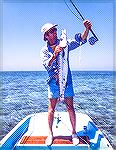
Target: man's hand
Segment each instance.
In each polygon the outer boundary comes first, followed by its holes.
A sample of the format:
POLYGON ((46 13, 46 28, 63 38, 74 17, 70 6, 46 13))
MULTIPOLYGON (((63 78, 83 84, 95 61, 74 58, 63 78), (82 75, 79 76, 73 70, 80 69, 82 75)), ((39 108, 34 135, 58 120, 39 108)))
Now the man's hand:
POLYGON ((52 63, 55 59, 59 53, 60 52, 64 49, 58 45, 59 46, 56 46, 51 60, 49 62, 48 66, 51 66, 52 63))
POLYGON ((86 29, 90 30, 92 26, 91 22, 88 20, 84 20, 83 23, 86 29))
POLYGON ((83 23, 85 27, 85 29, 81 36, 82 40, 85 40, 87 38, 90 28, 91 30, 92 25, 90 21, 88 20, 84 20, 83 23))
POLYGON ((57 45, 54 51, 54 54, 52 54, 56 57, 59 53, 60 52, 61 52, 63 48, 58 45, 57 45))

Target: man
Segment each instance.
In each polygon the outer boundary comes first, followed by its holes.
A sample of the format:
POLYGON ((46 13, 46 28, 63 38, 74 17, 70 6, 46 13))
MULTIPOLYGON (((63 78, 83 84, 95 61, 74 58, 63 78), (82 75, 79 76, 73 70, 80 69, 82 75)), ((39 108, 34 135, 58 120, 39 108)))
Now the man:
MULTIPOLYGON (((45 46, 42 48, 41 53, 40 52, 42 62, 44 66, 47 71, 49 76, 48 87, 48 97, 49 101, 48 116, 49 134, 46 140, 46 144, 49 145, 51 145, 53 141, 53 134, 52 127, 54 118, 54 114, 55 108, 59 98, 59 92, 58 73, 58 56, 59 52, 63 51, 63 47, 62 49, 59 45, 60 40, 57 37, 57 26, 56 24, 46 23, 46 24, 42 26, 41 31, 44 35, 44 41, 47 41, 45 46)), ((72 83, 72 78, 70 69, 69 64, 69 57, 68 59, 68 69, 67 82, 64 94, 65 99, 64 100, 64 101, 66 105, 72 127, 72 141, 74 145, 75 145, 79 144, 79 140, 76 133, 76 118, 73 103, 73 99, 74 93, 72 83)), ((68 53, 72 50, 76 48, 85 43, 90 29, 91 27, 92 26, 90 21, 86 20, 83 23, 85 27, 84 31, 81 35, 80 33, 75 35, 75 40, 69 41, 67 41, 68 51, 68 53)))

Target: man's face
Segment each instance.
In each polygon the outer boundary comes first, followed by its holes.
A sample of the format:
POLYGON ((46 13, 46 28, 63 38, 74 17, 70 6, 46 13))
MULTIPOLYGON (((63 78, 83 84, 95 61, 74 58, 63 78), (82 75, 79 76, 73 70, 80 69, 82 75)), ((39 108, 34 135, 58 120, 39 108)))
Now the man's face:
POLYGON ((51 44, 55 44, 55 43, 57 39, 57 28, 52 28, 47 32, 46 31, 45 36, 49 43, 51 44))

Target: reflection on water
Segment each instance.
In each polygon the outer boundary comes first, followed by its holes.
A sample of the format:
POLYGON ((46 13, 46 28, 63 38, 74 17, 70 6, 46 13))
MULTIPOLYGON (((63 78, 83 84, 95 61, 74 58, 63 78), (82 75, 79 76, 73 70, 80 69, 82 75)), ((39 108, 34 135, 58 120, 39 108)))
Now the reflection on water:
MULTIPOLYGON (((2 125, 2 129, 0 132, 0 139, 2 139, 19 121, 27 115, 34 113, 40 112, 47 111, 48 106, 47 93, 47 85, 46 81, 47 77, 47 73, 43 71, 39 71, 37 72, 3 72, 1 73, 3 78, 3 83, 0 91, 2 96, 2 103, 1 107, 2 111, 0 113, 0 117, 2 125)), ((108 139, 115 149, 116 147, 113 137, 116 135, 116 128, 114 131, 114 122, 115 118, 113 110, 113 101, 115 88, 113 85, 114 81, 113 80, 116 72, 79 72, 74 71, 73 73, 72 71, 73 79, 73 85, 75 93, 74 102, 75 109, 76 111, 80 111, 88 114, 93 120, 98 127, 102 130, 104 134, 106 134, 108 139)), ((65 110, 65 105, 59 103, 56 109, 60 111, 65 110)))

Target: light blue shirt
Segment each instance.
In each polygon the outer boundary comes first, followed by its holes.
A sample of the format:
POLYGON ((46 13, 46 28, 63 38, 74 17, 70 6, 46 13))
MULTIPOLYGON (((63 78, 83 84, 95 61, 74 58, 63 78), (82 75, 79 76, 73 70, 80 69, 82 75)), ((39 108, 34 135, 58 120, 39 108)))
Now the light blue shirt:
MULTIPOLYGON (((53 51, 49 44, 47 43, 41 50, 40 55, 42 62, 44 66, 48 73, 49 77, 47 81, 48 83, 49 84, 52 79, 53 79, 55 75, 58 75, 58 55, 54 61, 53 61, 51 66, 48 65, 53 55, 53 51)), ((69 40, 67 41, 68 47, 68 60, 67 58, 68 64, 68 70, 67 81, 67 85, 68 85, 72 84, 72 79, 71 72, 69 64, 69 53, 70 51, 75 49, 81 45, 85 43, 86 43, 87 40, 85 38, 84 42, 81 38, 81 34, 79 33, 75 35, 75 39, 73 40, 69 40)), ((59 45, 60 40, 58 38, 56 45, 59 45)))

